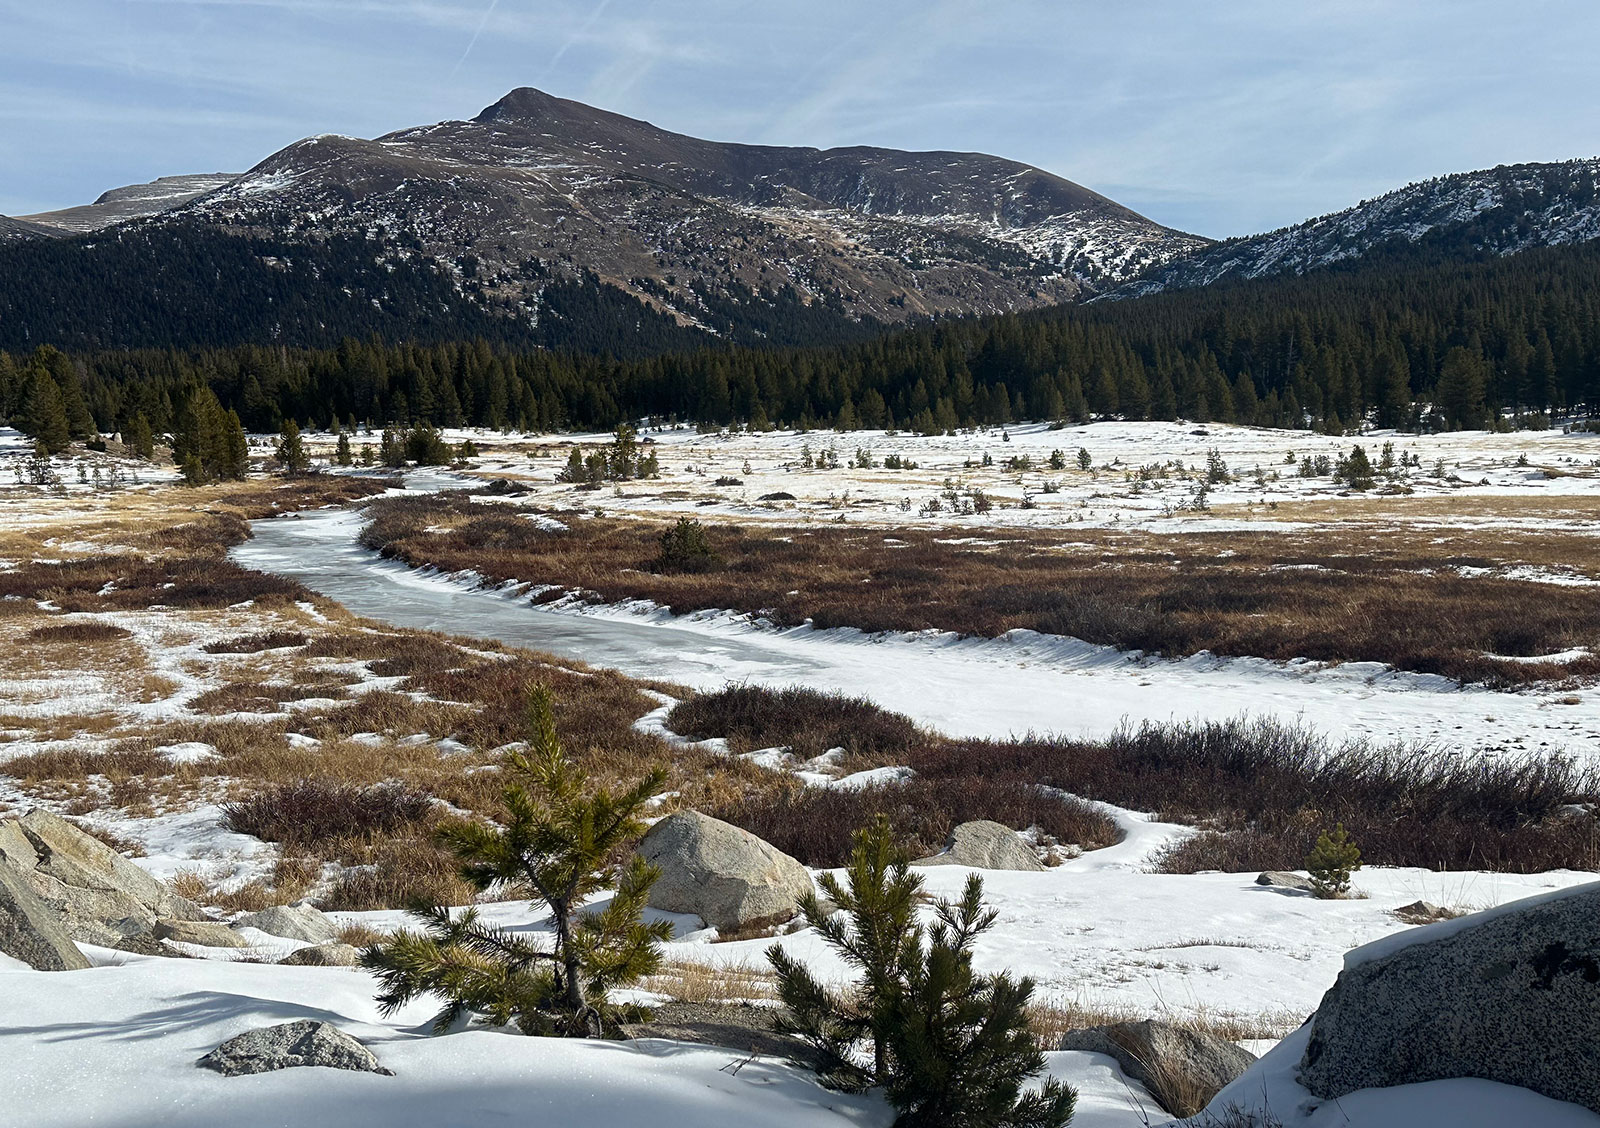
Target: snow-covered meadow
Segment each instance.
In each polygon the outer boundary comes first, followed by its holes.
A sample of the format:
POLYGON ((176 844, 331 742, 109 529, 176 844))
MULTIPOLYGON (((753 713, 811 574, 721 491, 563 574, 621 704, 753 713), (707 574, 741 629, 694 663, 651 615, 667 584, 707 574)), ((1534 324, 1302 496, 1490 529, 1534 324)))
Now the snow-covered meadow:
MULTIPOLYGON (((881 1102, 829 1093, 796 1068, 764 1060, 733 1069, 734 1053, 652 1040, 626 1045, 537 1044, 493 1031, 426 1037, 427 1003, 383 1019, 364 971, 261 965, 294 947, 261 935, 250 949, 191 949, 204 960, 174 961, 98 950, 92 971, 49 975, 0 964, 0 1059, 18 1064, 5 1080, 30 1124, 280 1123, 424 1124, 469 1107, 485 1124, 540 1113, 617 1125, 667 1113, 703 1124, 888 1124, 881 1102), (193 1060, 234 1033, 292 1017, 324 1017, 368 1041, 396 1077, 308 1071, 226 1080, 193 1068, 193 1060), (59 1097, 59 1078, 76 1077, 75 1097, 59 1097)), ((1556 432, 1362 437, 1372 455, 1385 440, 1423 462, 1404 481, 1411 495, 1348 496, 1326 477, 1301 478, 1286 458, 1344 453, 1355 440, 1217 426, 1100 424, 1054 431, 1036 425, 947 437, 652 432, 663 476, 580 494, 554 477, 574 439, 599 444, 608 436, 469 436, 481 449, 465 480, 510 479, 531 491, 511 501, 572 520, 595 508, 614 516, 684 514, 745 522, 927 524, 979 539, 1019 528, 1134 526, 1156 533, 1363 525, 1546 529, 1591 536, 1600 490, 1600 436, 1556 432), (986 514, 927 510, 951 478, 979 484, 997 503, 986 514), (1195 483, 1213 449, 1237 477, 1194 505, 1195 483), (856 446, 917 461, 915 472, 849 467, 856 446), (841 466, 806 470, 800 463, 832 446, 841 466), (1076 469, 1077 448, 1089 450, 1093 469, 1076 469), (1060 448, 1068 468, 1041 469, 1060 448), (1002 468, 1023 453, 1034 469, 1002 468)), ((1022 631, 994 640, 771 627, 756 617, 720 612, 677 618, 652 605, 529 604, 525 588, 478 589, 470 576, 427 575, 378 558, 355 543, 360 517, 331 508, 263 522, 233 560, 300 580, 359 616, 528 647, 699 690, 738 680, 860 693, 948 734, 1003 737, 1034 731, 1099 736, 1122 724, 1277 714, 1337 737, 1424 741, 1509 755, 1560 750, 1600 759, 1600 693, 1588 685, 1497 691, 1365 664, 1276 663, 1257 658, 1164 660, 1022 631)), ((1034 976, 1044 1002, 1079 1012, 1233 1023, 1261 1034, 1258 1051, 1292 1030, 1332 983, 1347 950, 1410 928, 1394 910, 1420 900, 1467 912, 1595 879, 1572 870, 1530 875, 1368 868, 1357 876, 1358 899, 1331 901, 1256 885, 1251 874, 1150 873, 1152 856, 1194 830, 1112 808, 1124 840, 1045 871, 984 874, 1000 924, 978 947, 979 965, 1034 976)), ((135 862, 163 880, 198 871, 219 891, 266 877, 282 853, 275 845, 219 827, 219 801, 234 781, 210 772, 217 749, 178 730, 203 720, 272 724, 338 704, 315 695, 202 719, 191 702, 245 675, 271 685, 336 677, 341 701, 401 687, 363 661, 212 654, 205 647, 263 629, 364 630, 324 602, 265 611, 246 603, 204 614, 155 608, 68 616, 120 629, 149 663, 137 692, 114 662, 5 671, 1 680, 0 813, 43 802, 144 849, 135 862), (37 794, 4 773, 6 760, 43 753, 103 753, 134 730, 175 732, 155 749, 187 782, 138 807, 118 807, 113 781, 101 776, 74 796, 37 794)), ((108 491, 66 480, 64 495, 0 488, 1 567, 145 551, 117 532, 108 491)), ((1057 1052, 1050 1070, 1081 1088, 1080 1127, 1163 1123, 1155 1104, 1104 1057, 1057 1052)), ((1593 1115, 1461 1085, 1409 1095, 1423 1108, 1451 1108, 1454 1123, 1600 1124, 1593 1115)), ((681 917, 667 953, 674 962, 759 971, 770 938, 727 941, 681 917)), ((417 743, 467 757, 446 731, 355 733, 391 748, 417 743)), ((1560 591, 1600 583, 1582 570, 1534 569, 1508 578, 1560 591)), ((811 933, 799 930, 776 941, 830 975, 842 971, 811 933)), ((484 905, 489 919, 523 930, 547 925, 521 901, 484 905)), ((1300 1102, 1289 1060, 1256 1079, 1288 1103, 1300 1102)), ((967 871, 945 866, 926 871, 932 893, 955 894, 967 871)), ((186 505, 184 492, 141 490, 141 510, 186 505)), ((345 922, 392 928, 399 912, 338 913, 345 922)), ((412 488, 452 488, 462 477, 417 471, 412 488)), ((0 448, 0 486, 24 449, 0 448)), ((670 743, 662 708, 640 720, 670 743)), ((823 764, 807 782, 837 786, 823 764)))
MULTIPOLYGON (((641 430, 640 438, 653 445, 662 469, 659 479, 623 483, 576 499, 578 504, 612 513, 674 513, 787 523, 806 520, 982 529, 1129 526, 1172 532, 1238 528, 1291 528, 1304 523, 1364 519, 1361 507, 1314 509, 1303 504, 1404 496, 1417 499, 1486 498, 1588 502, 1600 497, 1600 434, 1582 431, 1459 432, 1425 435, 1380 431, 1348 437, 1220 424, 1104 422, 1059 428, 1027 422, 935 436, 881 432, 700 432, 688 427, 641 430), (1421 464, 1396 473, 1394 490, 1352 495, 1325 472, 1301 478, 1299 461, 1322 457, 1333 463, 1359 443, 1377 466, 1385 443, 1421 464), (957 483, 983 489, 995 505, 986 513, 953 512, 947 502, 931 512, 926 504, 957 483), (1203 508, 1196 506, 1195 489, 1214 451, 1235 480, 1208 485, 1203 508), (915 469, 885 469, 882 461, 891 454, 916 463, 915 469), (1079 470, 1079 450, 1088 452, 1091 469, 1079 470), (852 465, 860 451, 876 466, 852 465), (1049 466, 1056 451, 1065 465, 1049 466), (793 499, 762 500, 782 492, 793 499)), ((574 504, 573 489, 554 480, 573 444, 604 445, 609 434, 519 435, 448 431, 448 442, 473 441, 481 450, 471 473, 483 478, 506 477, 533 490, 528 504, 563 507, 574 504)), ((1417 507, 1417 525, 1474 520, 1431 505, 1417 507)), ((331 437, 317 436, 316 448, 329 449, 331 437)))

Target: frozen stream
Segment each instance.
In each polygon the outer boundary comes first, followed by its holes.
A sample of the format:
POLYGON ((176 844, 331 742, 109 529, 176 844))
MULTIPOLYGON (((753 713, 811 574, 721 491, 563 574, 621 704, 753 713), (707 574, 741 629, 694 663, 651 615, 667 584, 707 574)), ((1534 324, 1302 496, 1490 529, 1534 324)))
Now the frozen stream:
MULTIPOLYGON (((1030 732, 1099 735, 1128 722, 1231 718, 1243 714, 1295 717, 1331 735, 1434 740, 1457 748, 1492 747, 1512 753, 1554 748, 1600 757, 1600 697, 1591 688, 1572 693, 1499 693, 1359 662, 1336 667, 1201 655, 1177 661, 1144 658, 1073 640, 1018 631, 997 640, 959 639, 949 634, 866 635, 854 630, 775 629, 728 612, 676 617, 649 606, 535 606, 516 593, 476 588, 457 579, 414 571, 363 548, 355 541, 363 520, 351 510, 321 510, 255 522, 255 537, 231 552, 240 565, 291 577, 363 616, 401 626, 490 639, 704 690, 735 680, 777 686, 794 684, 864 695, 950 734, 1001 737, 1030 732)), ((411 489, 438 489, 459 484, 443 475, 411 476, 411 489)))

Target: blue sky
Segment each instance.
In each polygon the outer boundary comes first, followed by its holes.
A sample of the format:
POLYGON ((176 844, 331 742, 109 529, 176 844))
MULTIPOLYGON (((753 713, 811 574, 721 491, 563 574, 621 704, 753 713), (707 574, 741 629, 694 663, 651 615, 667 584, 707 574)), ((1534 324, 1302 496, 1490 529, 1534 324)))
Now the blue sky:
POLYGON ((1498 164, 1600 154, 1600 86, 1593 79, 1600 9, 1592 0, 1053 0, 978 3, 974 0, 594 0, 0 0, 0 213, 16 215, 88 201, 104 189, 169 173, 243 170, 296 138, 325 131, 367 136, 414 124, 471 116, 510 89, 527 84, 711 139, 769 143, 981 150, 1029 162, 1099 190, 1167 224, 1214 236, 1253 233, 1347 205, 1418 178, 1498 164))

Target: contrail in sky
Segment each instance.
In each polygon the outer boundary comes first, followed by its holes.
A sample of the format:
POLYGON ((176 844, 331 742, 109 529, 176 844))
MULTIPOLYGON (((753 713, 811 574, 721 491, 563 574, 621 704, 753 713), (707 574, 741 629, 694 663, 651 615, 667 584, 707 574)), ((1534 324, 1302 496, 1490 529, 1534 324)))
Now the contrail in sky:
POLYGON ((499 0, 491 0, 491 1, 467 47, 450 74, 450 79, 455 77, 475 46, 498 5, 499 0))
POLYGON ((593 27, 603 15, 612 0, 601 0, 590 15, 575 33, 568 37, 554 54, 546 68, 546 76, 552 71, 572 46, 593 27))

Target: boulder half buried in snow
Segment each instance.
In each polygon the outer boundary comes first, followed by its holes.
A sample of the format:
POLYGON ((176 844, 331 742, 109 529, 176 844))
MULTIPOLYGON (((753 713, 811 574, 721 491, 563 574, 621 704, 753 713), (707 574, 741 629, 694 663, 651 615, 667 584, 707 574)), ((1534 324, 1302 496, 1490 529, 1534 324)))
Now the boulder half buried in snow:
POLYGON ((328 943, 337 939, 340 929, 338 923, 310 905, 272 906, 270 908, 244 915, 232 923, 235 928, 250 927, 274 936, 316 944, 328 943))
POLYGON ((299 949, 277 962, 281 965, 294 966, 343 967, 351 968, 360 966, 362 950, 352 945, 340 942, 332 942, 324 944, 308 946, 299 949))
POLYGON ((208 947, 229 948, 250 948, 250 942, 229 926, 220 922, 211 921, 199 922, 162 918, 155 922, 153 933, 157 939, 208 947))
POLYGON ((239 1076, 296 1067, 321 1067, 392 1075, 360 1041, 326 1022, 301 1020, 280 1025, 254 1030, 228 1040, 200 1059, 197 1064, 229 1076, 239 1076))
POLYGON ((673 814, 654 824, 638 845, 638 853, 661 869, 661 875, 652 888, 648 904, 663 911, 698 915, 708 926, 723 930, 787 921, 795 915, 799 898, 814 889, 810 873, 800 862, 744 829, 691 810, 673 814))
POLYGON ((1285 889, 1294 891, 1313 892, 1315 888, 1309 879, 1290 871, 1262 871, 1255 880, 1255 884, 1264 887, 1285 889))
POLYGON ((1299 1083, 1316 1096, 1335 1099, 1353 1091, 1455 1078, 1479 1078, 1525 1088, 1600 1113, 1600 882, 1403 933, 1353 951, 1315 1013, 1299 1068, 1299 1083))
POLYGON ((944 851, 912 863, 918 866, 943 865, 958 865, 976 868, 1004 870, 1041 871, 1047 868, 1034 852, 1026 846, 1012 829, 996 822, 979 820, 960 824, 955 828, 944 851))
POLYGON ((1102 1025, 1067 1032, 1058 1049, 1100 1053, 1116 1059, 1124 1074, 1142 1084, 1159 1099, 1190 1107, 1167 1107, 1168 1112, 1178 1116, 1195 1115, 1221 1089, 1232 1082, 1255 1062, 1256 1057, 1241 1047, 1216 1036, 1155 1020, 1102 1025))

